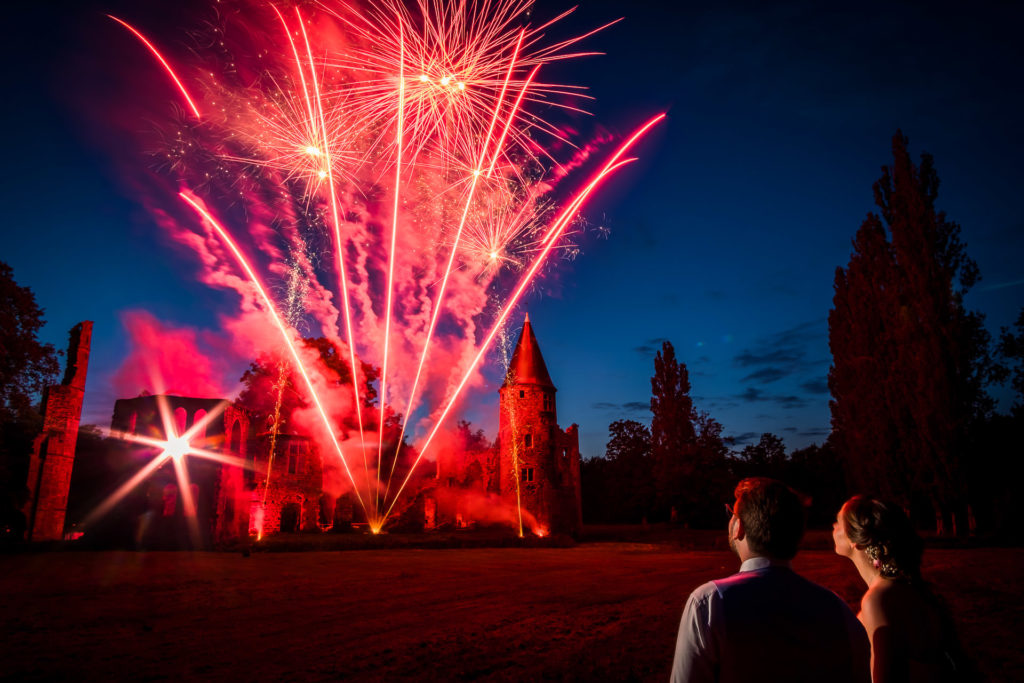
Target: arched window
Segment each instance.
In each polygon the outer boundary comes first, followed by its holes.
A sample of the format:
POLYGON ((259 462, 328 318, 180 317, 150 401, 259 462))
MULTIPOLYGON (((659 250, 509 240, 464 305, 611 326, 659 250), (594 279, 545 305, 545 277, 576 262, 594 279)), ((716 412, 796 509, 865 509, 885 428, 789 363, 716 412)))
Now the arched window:
POLYGON ((206 425, 204 422, 208 412, 204 409, 200 409, 193 415, 193 426, 199 425, 193 437, 193 441, 204 439, 206 435, 206 425))
POLYGON ((183 407, 177 407, 174 412, 176 433, 178 436, 184 434, 187 428, 187 412, 183 407))
POLYGON ((178 487, 174 484, 170 484, 164 485, 163 494, 162 516, 167 517, 172 517, 175 513, 178 494, 178 487))
POLYGON ((128 426, 128 432, 134 434, 136 433, 138 412, 132 412, 129 417, 128 426))
POLYGON ((240 421, 236 419, 231 428, 231 433, 229 447, 232 454, 241 455, 241 445, 242 433, 240 421))

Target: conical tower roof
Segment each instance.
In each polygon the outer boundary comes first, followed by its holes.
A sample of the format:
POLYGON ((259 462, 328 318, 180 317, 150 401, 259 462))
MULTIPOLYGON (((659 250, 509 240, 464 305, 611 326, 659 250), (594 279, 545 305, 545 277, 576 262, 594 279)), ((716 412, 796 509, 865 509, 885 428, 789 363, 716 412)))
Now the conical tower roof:
POLYGON ((516 346, 511 358, 503 386, 518 384, 533 384, 555 388, 547 369, 527 314, 516 346))

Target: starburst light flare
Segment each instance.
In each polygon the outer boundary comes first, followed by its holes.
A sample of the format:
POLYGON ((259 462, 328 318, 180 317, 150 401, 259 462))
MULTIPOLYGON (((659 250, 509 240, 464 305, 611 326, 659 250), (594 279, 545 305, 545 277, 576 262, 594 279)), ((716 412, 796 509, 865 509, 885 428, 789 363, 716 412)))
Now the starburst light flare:
POLYGON ((89 527, 108 513, 140 484, 147 479, 168 462, 172 462, 194 545, 198 543, 199 533, 195 518, 196 512, 195 502, 192 498, 186 462, 190 456, 218 462, 230 466, 246 468, 248 463, 232 455, 200 447, 203 438, 197 435, 205 434, 209 425, 222 414, 227 404, 223 401, 199 419, 184 432, 179 433, 177 423, 173 417, 165 395, 157 394, 156 399, 163 438, 118 431, 107 431, 106 436, 147 447, 154 453, 149 462, 121 485, 86 516, 82 523, 83 528, 89 527))

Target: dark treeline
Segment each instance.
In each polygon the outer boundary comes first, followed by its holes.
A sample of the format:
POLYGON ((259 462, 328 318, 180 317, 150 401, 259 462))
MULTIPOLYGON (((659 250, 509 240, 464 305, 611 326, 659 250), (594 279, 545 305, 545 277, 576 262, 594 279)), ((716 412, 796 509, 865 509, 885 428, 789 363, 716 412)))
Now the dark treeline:
POLYGON ((1024 462, 1024 309, 1012 328, 1003 328, 995 340, 985 327, 983 314, 966 309, 963 298, 981 277, 978 267, 968 255, 958 226, 936 208, 939 180, 932 157, 924 153, 916 166, 907 151, 907 139, 899 132, 893 139, 893 161, 873 187, 878 214, 870 213, 854 236, 850 262, 835 275, 833 307, 829 313, 831 433, 825 443, 787 453, 781 438, 769 433, 738 451, 721 435, 722 425, 692 405, 687 371, 667 342, 654 360, 650 426, 626 419, 612 423, 605 456, 585 461, 582 472, 584 519, 590 522, 674 521, 682 525, 719 527, 724 523, 723 502, 731 500, 731 487, 741 477, 757 475, 779 477, 812 497, 811 523, 828 524, 844 498, 855 493, 874 495, 902 505, 921 528, 943 535, 981 534, 1020 537, 1019 526, 1009 517, 1024 462), (988 389, 1009 380, 1017 399, 1009 412, 1001 415, 988 389))
POLYGON ((750 476, 768 476, 784 480, 810 497, 810 524, 821 527, 831 523, 847 491, 841 464, 830 444, 814 445, 787 453, 782 439, 771 433, 762 434, 759 441, 736 450, 731 439, 722 436, 722 426, 706 412, 696 410, 689 395, 690 387, 686 365, 676 359, 672 344, 666 341, 656 356, 651 399, 652 427, 633 420, 617 420, 610 425, 605 456, 583 461, 581 471, 584 521, 588 523, 620 523, 667 522, 698 528, 719 528, 728 519, 724 504, 733 501, 733 488, 738 480, 750 476))

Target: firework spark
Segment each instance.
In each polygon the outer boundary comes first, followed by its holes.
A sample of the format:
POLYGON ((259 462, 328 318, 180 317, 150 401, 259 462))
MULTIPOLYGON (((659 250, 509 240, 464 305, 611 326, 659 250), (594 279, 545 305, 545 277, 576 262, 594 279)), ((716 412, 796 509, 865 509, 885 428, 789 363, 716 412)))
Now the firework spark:
MULTIPOLYGON (((311 5, 248 5, 243 2, 245 41, 258 43, 260 62, 247 82, 218 77, 204 64, 198 65, 207 116, 195 130, 177 130, 169 171, 207 232, 174 226, 175 238, 199 252, 204 282, 238 291, 247 311, 260 310, 287 349, 288 370, 305 387, 324 449, 335 452, 372 529, 378 532, 389 519, 419 463, 464 391, 479 375, 482 359, 526 290, 537 282, 553 251, 567 247, 566 236, 586 202, 606 179, 632 160, 624 156, 662 116, 653 118, 620 145, 567 202, 559 202, 558 184, 584 164, 597 146, 574 144, 563 126, 544 117, 577 113, 588 96, 582 87, 548 82, 540 76, 545 64, 593 53, 572 51, 594 32, 547 44, 544 33, 573 10, 534 25, 532 0, 421 0, 413 7, 397 0, 378 0, 359 6, 327 0, 311 5), (305 365, 296 345, 300 325, 318 324, 324 336, 345 345, 351 374, 351 406, 335 406, 315 368, 305 365), (265 262, 271 277, 295 276, 295 262, 309 283, 283 316, 258 263, 265 262), (342 448, 345 423, 357 427, 363 472, 342 448), (375 391, 359 377, 366 362, 380 368, 375 391), (229 206, 220 206, 222 185, 201 182, 215 174, 232 190, 229 206), (398 469, 407 434, 413 437, 416 457, 398 469), (375 430, 377 457, 367 453, 375 430), (394 420, 397 440, 385 435, 394 420)), ((169 64, 140 32, 116 18, 149 48, 178 86, 198 119, 200 109, 169 64)), ((171 439, 156 460, 177 462, 182 443, 171 439)), ((218 49, 232 50, 230 26, 223 27, 218 49)), ((274 346, 263 338, 250 340, 255 348, 273 352, 274 346)), ((132 482, 160 467, 149 463, 132 482)))

